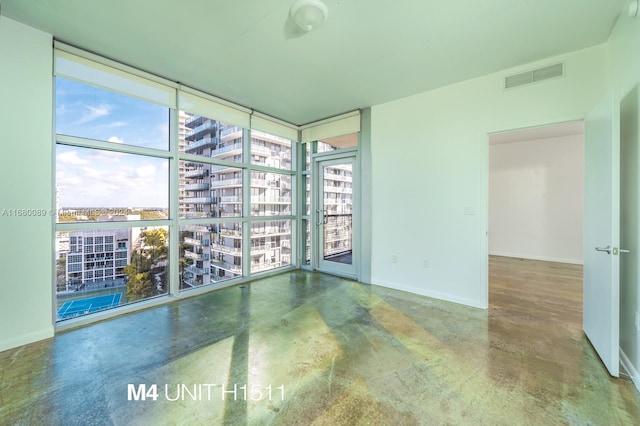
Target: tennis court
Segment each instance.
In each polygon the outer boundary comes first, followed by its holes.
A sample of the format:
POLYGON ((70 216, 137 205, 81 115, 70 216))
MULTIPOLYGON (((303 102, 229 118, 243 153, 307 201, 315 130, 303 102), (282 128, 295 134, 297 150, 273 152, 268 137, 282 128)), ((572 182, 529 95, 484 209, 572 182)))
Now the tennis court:
POLYGON ((89 298, 80 299, 66 302, 60 307, 57 314, 59 319, 65 319, 87 314, 114 307, 118 306, 122 296, 122 292, 113 294, 89 298))

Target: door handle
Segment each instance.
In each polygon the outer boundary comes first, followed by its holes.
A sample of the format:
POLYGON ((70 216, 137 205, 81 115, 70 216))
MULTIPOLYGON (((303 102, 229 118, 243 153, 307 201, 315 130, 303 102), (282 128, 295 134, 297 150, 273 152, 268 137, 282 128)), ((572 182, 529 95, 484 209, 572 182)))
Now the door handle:
POLYGON ((605 247, 595 247, 595 249, 596 251, 605 252, 608 254, 611 254, 611 247, 609 246, 605 247))
POLYGON ((316 219, 316 226, 321 226, 322 224, 321 212, 323 212, 324 211, 320 209, 316 209, 317 216, 316 219))
POLYGON ((619 249, 619 253, 629 253, 632 251, 625 249, 619 249))
POLYGON ((328 215, 327 210, 323 210, 323 224, 328 224, 328 215))

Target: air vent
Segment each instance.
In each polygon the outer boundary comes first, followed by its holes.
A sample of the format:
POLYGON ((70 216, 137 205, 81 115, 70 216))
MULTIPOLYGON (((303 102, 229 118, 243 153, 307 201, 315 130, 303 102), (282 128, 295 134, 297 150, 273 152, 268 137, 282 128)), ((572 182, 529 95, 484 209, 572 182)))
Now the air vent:
POLYGON ((525 85, 544 80, 563 76, 563 63, 559 63, 553 65, 537 69, 514 75, 505 78, 505 89, 509 89, 525 85))

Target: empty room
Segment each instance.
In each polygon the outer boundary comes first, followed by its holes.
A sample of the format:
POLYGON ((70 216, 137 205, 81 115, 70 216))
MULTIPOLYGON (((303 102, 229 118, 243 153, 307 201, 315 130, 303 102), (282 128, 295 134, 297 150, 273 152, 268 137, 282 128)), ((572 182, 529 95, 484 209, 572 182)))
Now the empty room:
POLYGON ((150 1, 0 0, 0 240, 5 244, 0 261, 0 424, 104 425, 155 424, 293 425, 550 424, 633 425, 640 419, 639 149, 640 13, 637 0, 444 2, 431 0, 387 3, 360 0, 150 1))

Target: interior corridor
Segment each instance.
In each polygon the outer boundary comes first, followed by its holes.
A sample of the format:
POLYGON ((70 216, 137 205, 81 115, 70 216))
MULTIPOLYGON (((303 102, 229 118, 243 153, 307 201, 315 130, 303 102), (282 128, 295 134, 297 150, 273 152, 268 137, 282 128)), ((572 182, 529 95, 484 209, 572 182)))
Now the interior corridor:
POLYGON ((59 334, 55 338, 0 353, 0 424, 116 425, 147 424, 301 424, 336 425, 371 424, 415 425, 420 424, 581 424, 632 425, 640 416, 640 397, 629 380, 610 378, 581 331, 581 270, 580 266, 502 258, 491 258, 490 310, 486 311, 316 273, 292 272, 258 280, 251 284, 221 290, 59 334))

